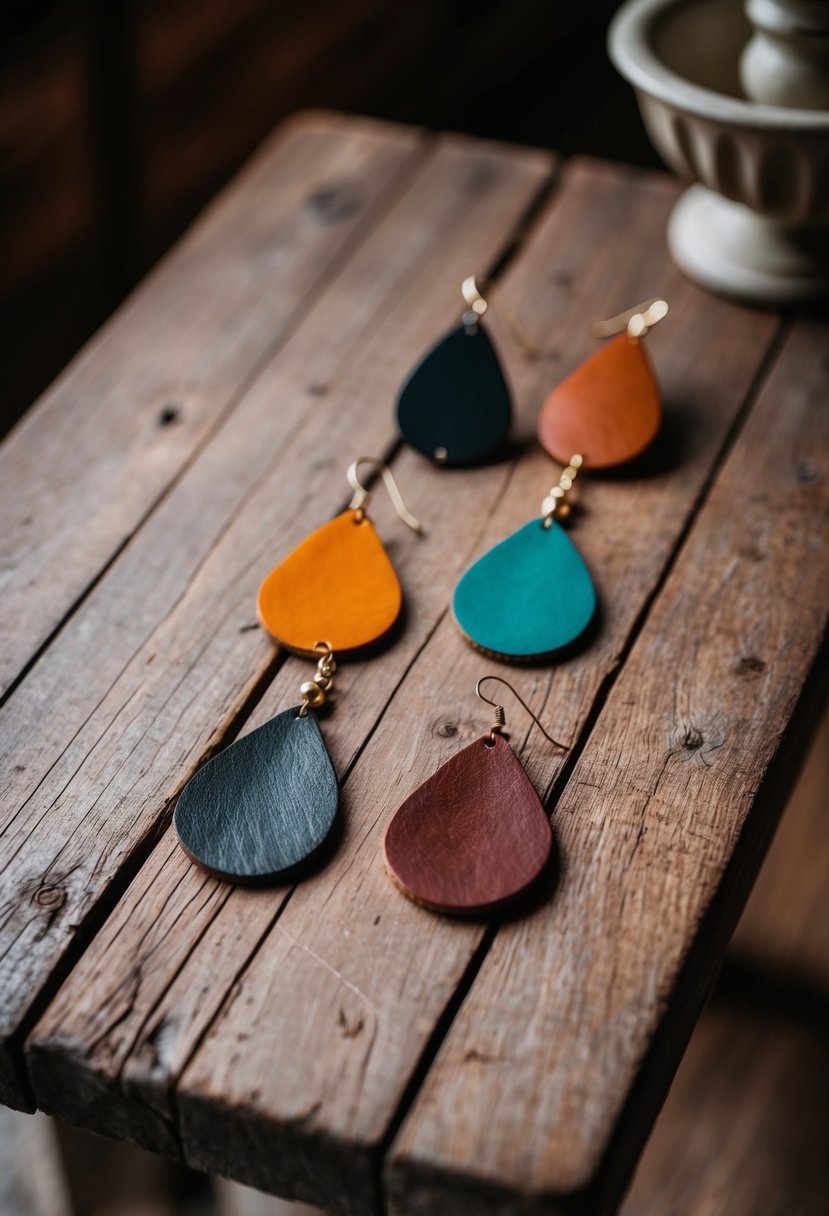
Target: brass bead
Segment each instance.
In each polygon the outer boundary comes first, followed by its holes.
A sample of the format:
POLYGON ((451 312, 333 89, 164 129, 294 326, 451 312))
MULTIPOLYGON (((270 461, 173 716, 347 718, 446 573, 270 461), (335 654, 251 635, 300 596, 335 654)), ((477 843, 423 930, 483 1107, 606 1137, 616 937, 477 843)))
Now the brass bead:
POLYGON ((302 683, 299 690, 305 704, 311 707, 317 707, 323 704, 325 700, 325 692, 315 681, 307 681, 302 683))

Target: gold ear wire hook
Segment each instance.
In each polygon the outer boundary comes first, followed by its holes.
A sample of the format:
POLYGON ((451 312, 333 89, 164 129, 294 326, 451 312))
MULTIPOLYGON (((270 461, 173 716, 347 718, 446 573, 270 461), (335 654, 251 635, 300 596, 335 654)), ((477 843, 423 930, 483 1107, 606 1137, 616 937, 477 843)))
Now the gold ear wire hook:
POLYGON ((360 456, 352 463, 347 472, 347 479, 351 487, 355 492, 349 508, 365 513, 371 493, 360 483, 357 472, 359 464, 370 464, 380 472, 392 503, 401 520, 415 532, 422 532, 421 525, 417 518, 409 512, 390 469, 383 461, 373 457, 360 456))
MULTIPOLYGON (((486 293, 497 297, 499 310, 503 313, 513 339, 532 357, 539 357, 543 352, 543 346, 529 335, 520 324, 514 310, 504 292, 496 282, 488 281, 485 285, 486 293)), ((469 327, 474 326, 487 310, 488 302, 479 289, 476 276, 472 275, 463 281, 461 289, 465 301, 474 317, 469 318, 469 327)))
POLYGON ((511 684, 500 676, 486 675, 478 680, 476 687, 476 694, 481 700, 495 708, 495 720, 490 728, 491 738, 501 732, 506 724, 504 707, 488 698, 481 691, 481 686, 488 680, 493 680, 506 686, 512 693, 545 737, 555 746, 564 750, 569 750, 567 746, 559 742, 548 733, 538 718, 511 684))
POLYGON ((651 298, 609 319, 595 323, 590 331, 594 337, 608 337, 626 331, 633 342, 644 336, 650 329, 667 315, 670 307, 665 300, 658 298, 651 298))

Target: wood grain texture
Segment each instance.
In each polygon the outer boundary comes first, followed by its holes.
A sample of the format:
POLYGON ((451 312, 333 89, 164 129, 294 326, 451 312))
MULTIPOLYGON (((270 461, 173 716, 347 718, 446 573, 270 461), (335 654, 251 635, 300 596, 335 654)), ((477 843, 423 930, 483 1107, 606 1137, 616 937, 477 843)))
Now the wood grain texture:
POLYGON ((824 333, 804 322, 791 334, 573 770, 552 818, 563 857, 563 878, 549 906, 500 932, 396 1142, 390 1173, 393 1211, 404 1213, 435 1210, 474 1211, 483 1193, 492 1212, 611 1211, 628 1176, 725 946, 780 804, 779 785, 806 711, 800 695, 820 656, 828 592, 825 553, 827 499, 825 369, 817 355, 824 333))
MULTIPOLYGON (((9 1050, 37 992, 71 943, 82 914, 89 911, 128 856, 163 819, 166 808, 204 755, 215 748, 275 667, 274 647, 255 621, 256 592, 263 574, 309 532, 309 475, 316 522, 341 510, 348 491, 343 472, 354 455, 393 445, 393 389, 442 314, 444 325, 455 315, 457 285, 470 266, 496 255, 549 173, 550 157, 447 137, 279 355, 247 393, 230 420, 147 524, 8 704, 7 734, 15 737, 14 759, 27 770, 16 775, 39 813, 17 817, 18 851, 6 874, 18 874, 7 911, 8 944, 0 979, 9 1050), (45 687, 61 708, 51 737, 30 727, 40 718, 45 687), (140 629, 125 628, 120 615, 149 580, 140 629), (40 890, 48 873, 51 905, 33 903, 26 891, 40 890), (66 815, 67 843, 55 837, 54 814, 66 815)), ((406 668, 392 665, 376 685, 361 717, 354 717, 356 748, 406 668)), ((371 505, 399 570, 400 554, 420 552, 422 541, 385 518, 382 494, 371 505)), ((296 703, 296 686, 310 674, 307 661, 296 662, 285 699, 272 710, 296 703)), ((122 956, 128 975, 116 1003, 128 997, 136 976, 131 952, 122 956)), ((206 925, 196 916, 186 930, 195 944, 206 925)), ((101 1054, 110 1066, 115 1050, 108 1044, 101 1054)), ((161 991, 174 978, 165 971, 161 991)))
POLYGON ((421 143, 413 131, 391 134, 380 124, 319 114, 288 122, 226 193, 82 351, 0 448, 0 586, 7 625, 0 642, 0 694, 4 693, 228 413, 248 383, 296 324, 420 153, 421 143))
MULTIPOLYGON (((481 940, 479 928, 444 924, 400 898, 383 873, 380 849, 384 826, 405 793, 480 731, 482 717, 472 694, 483 660, 460 643, 445 611, 456 570, 494 539, 493 530, 517 526, 550 480, 549 459, 530 451, 515 471, 487 468, 450 478, 405 452, 394 468, 407 491, 417 470, 426 501, 440 502, 440 514, 425 517, 427 535, 408 568, 398 563, 413 615, 411 627, 383 662, 363 669, 357 689, 340 685, 342 711, 326 722, 326 736, 336 761, 338 745, 357 758, 344 786, 343 839, 329 867, 293 894, 273 931, 252 945, 253 960, 177 1088, 176 1100, 189 1159, 270 1189, 367 1212, 376 1202, 377 1157, 418 1061, 481 940), (362 753, 350 715, 376 702, 376 684, 387 665, 416 660, 362 753), (428 622, 425 650, 419 624, 428 622)), ((671 272, 664 257, 657 272, 686 323, 662 348, 678 379, 670 382, 677 411, 680 386, 694 390, 696 428, 687 435, 686 463, 636 487, 651 503, 644 511, 624 483, 591 483, 590 529, 582 526, 578 542, 606 560, 603 587, 614 622, 592 650, 551 674, 548 668, 527 673, 534 708, 555 707, 549 727, 564 740, 575 739, 678 535, 774 326, 768 319, 704 299, 671 272), (711 363, 703 366, 688 353, 689 332, 708 345, 724 339, 711 363), (725 343, 726 320, 739 341, 725 343)), ((675 192, 663 183, 577 166, 506 280, 521 312, 553 311, 557 331, 579 359, 580 317, 607 306, 607 284, 594 273, 594 250, 619 267, 619 292, 628 297, 647 294, 640 261, 624 254, 628 241, 649 240, 658 231, 675 192), (618 209, 632 218, 624 242, 607 221, 618 209), (571 276, 551 284, 551 272, 569 254, 571 276)), ((537 406, 551 374, 550 365, 519 361, 512 365, 521 436, 532 434, 537 406)), ((538 789, 561 767, 559 757, 515 741, 538 789)), ((286 666, 256 712, 270 712, 286 696, 297 673, 286 666)), ((157 1008, 177 1023, 175 999, 165 998, 157 1008)), ((197 949, 192 960, 195 974, 208 965, 197 949)))
POLYGON ((732 941, 720 982, 694 1033, 622 1208, 622 1216, 660 1216, 668 1211, 690 1216, 723 1216, 738 1211, 749 1216, 821 1216, 829 1193, 829 1100, 829 1049, 826 1014, 829 1007, 829 945, 825 909, 829 870, 829 824, 825 812, 829 747, 829 713, 825 717, 732 941))
POLYGON ((783 983, 790 981, 796 986, 804 982, 829 994, 829 930, 826 913, 827 889, 829 882, 829 828, 826 812, 826 792, 829 788, 829 711, 825 712, 806 763, 746 909, 730 945, 738 958, 774 971, 783 983))

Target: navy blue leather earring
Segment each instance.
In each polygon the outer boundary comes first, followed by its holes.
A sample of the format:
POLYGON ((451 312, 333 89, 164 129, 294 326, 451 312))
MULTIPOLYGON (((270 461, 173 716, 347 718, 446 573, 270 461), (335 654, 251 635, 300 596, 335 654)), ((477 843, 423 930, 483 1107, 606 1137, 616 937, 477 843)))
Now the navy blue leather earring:
POLYGON ((478 288, 475 277, 471 275, 461 286, 467 307, 460 324, 439 341, 415 368, 400 390, 396 410, 397 423, 401 435, 412 447, 439 464, 451 466, 475 465, 490 456, 505 439, 511 423, 511 397, 497 353, 481 322, 488 305, 478 288))

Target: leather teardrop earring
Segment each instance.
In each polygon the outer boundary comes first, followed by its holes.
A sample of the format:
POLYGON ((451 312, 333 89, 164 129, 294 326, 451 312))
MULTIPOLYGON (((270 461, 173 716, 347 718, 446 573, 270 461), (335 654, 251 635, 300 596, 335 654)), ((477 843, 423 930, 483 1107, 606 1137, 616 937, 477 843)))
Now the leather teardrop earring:
POLYGON ((434 910, 459 915, 471 915, 495 911, 524 895, 538 879, 548 863, 553 841, 550 821, 533 786, 504 735, 506 721, 503 707, 483 695, 482 684, 493 679, 509 688, 548 740, 557 747, 568 749, 551 737, 511 684, 497 676, 483 676, 476 685, 476 695, 495 708, 495 719, 489 732, 451 758, 407 798, 392 818, 385 836, 385 862, 390 877, 406 896, 434 910))
POLYGON ((659 432, 662 419, 662 406, 657 382, 642 340, 650 329, 668 313, 668 304, 662 299, 652 299, 593 327, 594 337, 616 336, 605 346, 586 360, 550 392, 538 416, 538 439, 549 454, 563 463, 574 450, 582 453, 585 468, 604 469, 627 463, 644 452, 659 432))
MULTIPOLYGON (((450 331, 426 354, 404 383, 399 393, 396 410, 397 425, 402 436, 412 447, 439 464, 451 466, 475 465, 493 454, 506 437, 511 423, 511 397, 497 353, 481 321, 489 305, 478 287, 475 276, 471 276, 462 283, 462 293, 467 306, 460 325, 450 331)), ((529 354, 538 354, 538 347, 520 328, 509 310, 504 308, 511 332, 529 354)))
POLYGON ((373 458, 361 457, 348 469, 348 481, 355 493, 348 510, 310 535, 266 578, 260 589, 258 605, 262 623, 286 649, 317 659, 316 675, 300 685, 301 705, 283 711, 209 760, 184 787, 176 806, 174 823, 181 845, 191 859, 216 876, 234 882, 260 883, 282 878, 315 855, 334 824, 339 800, 337 779, 314 712, 323 705, 331 689, 336 665, 333 650, 353 651, 378 640, 392 628, 401 610, 402 594, 398 578, 366 512, 370 494, 357 478, 360 463, 370 463, 381 473, 398 514, 413 530, 420 531, 419 523, 408 511, 387 465, 373 458))
POLYGON ((369 463, 381 474, 398 516, 414 531, 421 532, 419 521, 408 511, 388 466, 374 457, 359 457, 349 468, 347 477, 354 494, 348 509, 313 532, 266 577, 259 590, 258 611, 261 623, 287 651, 312 656, 317 639, 325 638, 338 654, 352 653, 382 639, 394 626, 402 608, 402 592, 395 570, 367 512, 370 494, 358 479, 359 465, 369 463))
POLYGON ((475 647, 498 658, 517 662, 546 658, 577 640, 592 620, 596 607, 596 593, 584 560, 557 520, 567 518, 571 509, 569 496, 583 459, 576 454, 542 504, 542 514, 490 549, 464 573, 454 591, 452 607, 455 620, 466 639, 475 647))
POLYGON ((337 665, 328 643, 319 641, 314 649, 319 656, 315 677, 300 686, 301 704, 283 712, 216 755, 195 773, 179 796, 173 821, 181 846, 190 858, 218 878, 241 883, 260 883, 284 877, 319 851, 335 820, 339 799, 337 778, 313 710, 324 703, 337 665))

